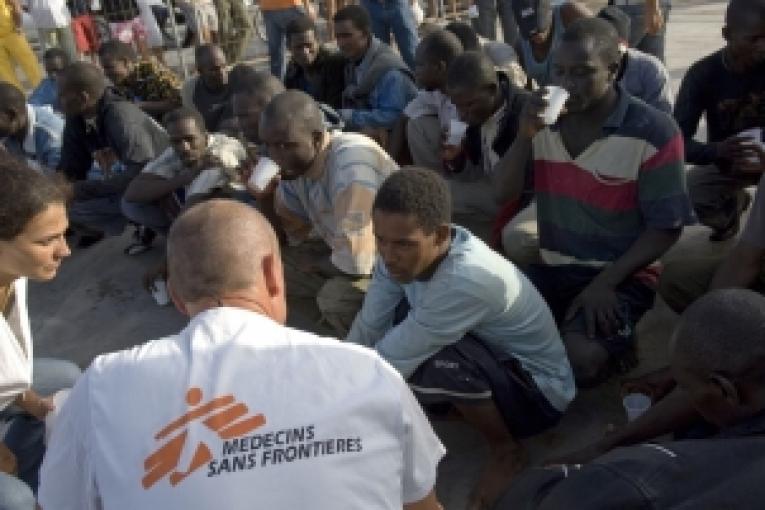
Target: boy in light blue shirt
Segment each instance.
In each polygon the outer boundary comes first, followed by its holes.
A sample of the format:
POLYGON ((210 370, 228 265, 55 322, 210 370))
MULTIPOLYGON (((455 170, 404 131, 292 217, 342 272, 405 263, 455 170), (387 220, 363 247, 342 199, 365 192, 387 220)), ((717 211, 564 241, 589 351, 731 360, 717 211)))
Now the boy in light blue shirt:
POLYGON ((572 372, 552 314, 539 293, 518 269, 468 231, 449 222, 451 215, 450 195, 444 180, 432 171, 410 167, 389 177, 378 191, 373 207, 373 224, 379 256, 361 312, 357 315, 347 340, 374 348, 406 378, 415 393, 424 403, 449 402, 465 420, 484 434, 490 443, 491 456, 487 468, 474 493, 474 503, 488 507, 525 463, 525 454, 516 439, 535 434, 556 424, 576 392, 572 372))
POLYGON ((59 48, 51 48, 46 51, 43 56, 43 61, 47 76, 40 83, 31 94, 28 100, 29 104, 37 106, 49 106, 55 110, 59 110, 58 97, 58 84, 57 80, 58 76, 69 63, 69 58, 67 54, 59 48))

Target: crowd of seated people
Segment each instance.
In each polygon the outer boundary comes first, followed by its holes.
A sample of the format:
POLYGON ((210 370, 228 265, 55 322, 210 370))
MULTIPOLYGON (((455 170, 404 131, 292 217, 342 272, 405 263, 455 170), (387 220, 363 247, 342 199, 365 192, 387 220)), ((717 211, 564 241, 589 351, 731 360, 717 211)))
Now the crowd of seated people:
MULTIPOLYGON (((490 446, 486 462, 472 487, 468 510, 546 509, 661 508, 758 508, 763 462, 765 278, 765 143, 765 0, 729 0, 722 29, 725 47, 691 64, 675 99, 663 59, 635 47, 635 13, 614 1, 595 15, 578 2, 513 1, 518 34, 511 42, 482 40, 466 22, 423 25, 417 46, 404 58, 383 40, 379 16, 389 7, 348 5, 332 13, 337 50, 325 43, 308 1, 293 5, 269 7, 269 24, 289 13, 279 33, 291 56, 271 69, 229 60, 221 46, 201 43, 195 50, 196 75, 183 82, 160 62, 138 57, 132 45, 116 41, 100 45, 98 63, 72 62, 55 50, 45 52, 46 79, 30 97, 14 83, 0 82, 0 340, 0 510, 131 508, 250 508, 254 496, 265 509, 326 508, 442 509, 435 490, 444 447, 432 427, 440 419, 458 420, 475 429, 490 446), (26 299, 26 280, 50 281, 70 252, 68 242, 96 251, 102 238, 125 235, 126 226, 134 230, 125 255, 161 249, 169 299, 189 321, 182 331, 124 351, 99 355, 83 373, 66 361, 34 359, 26 299), (655 307, 657 294, 679 315, 664 368, 624 382, 625 391, 649 394, 653 404, 644 414, 609 435, 533 467, 525 440, 557 427, 577 395, 641 368, 641 320, 655 307), (689 256, 663 263, 688 226, 711 227, 710 241, 689 256), (316 324, 308 333, 287 326, 287 309, 308 309, 316 324), (568 96, 556 116, 548 114, 554 97, 549 87, 564 88, 568 96), (702 116, 707 120, 707 141, 696 138, 702 116), (56 415, 46 443, 43 421, 56 415), (63 404, 52 395, 72 387, 63 404)), ((663 31, 654 0, 646 0, 646 30, 663 31)))

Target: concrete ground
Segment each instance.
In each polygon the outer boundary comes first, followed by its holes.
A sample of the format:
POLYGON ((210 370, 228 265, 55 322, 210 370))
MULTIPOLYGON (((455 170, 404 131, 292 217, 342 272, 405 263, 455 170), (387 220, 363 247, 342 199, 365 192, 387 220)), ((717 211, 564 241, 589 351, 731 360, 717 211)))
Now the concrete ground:
MULTIPOLYGON (((84 368, 98 354, 128 347, 179 330, 184 324, 184 319, 170 307, 158 307, 141 286, 142 274, 161 259, 161 250, 156 249, 137 257, 123 256, 122 249, 131 241, 128 233, 121 237, 106 240, 86 250, 75 250, 55 281, 43 285, 31 284, 30 300, 36 355, 61 357, 75 361, 84 368)), ((539 463, 549 456, 576 448, 601 435, 609 424, 624 423, 617 380, 598 388, 581 392, 560 424, 554 429, 527 442, 532 462, 539 463)), ((720 35, 725 1, 677 0, 669 22, 668 45, 668 65, 676 89, 688 65, 723 45, 720 35)), ((435 426, 450 451, 441 466, 438 492, 447 510, 463 510, 469 490, 476 478, 486 457, 487 447, 479 436, 466 426, 451 422, 437 422, 435 426)), ((658 299, 656 305, 640 324, 640 363, 635 375, 664 365, 667 355, 667 343, 677 317, 658 299)), ((668 255, 668 259, 703 251, 724 249, 707 243, 708 231, 700 227, 688 228, 678 246, 668 255)), ((293 326, 309 328, 316 318, 296 310, 288 319, 293 326)), ((594 8, 606 2, 590 1, 594 8)))

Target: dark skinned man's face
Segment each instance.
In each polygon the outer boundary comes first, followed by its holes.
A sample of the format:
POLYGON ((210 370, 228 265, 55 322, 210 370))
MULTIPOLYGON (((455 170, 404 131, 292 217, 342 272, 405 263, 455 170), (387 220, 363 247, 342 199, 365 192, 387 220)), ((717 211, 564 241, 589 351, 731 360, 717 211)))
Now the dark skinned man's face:
POLYGON ((355 26, 351 20, 344 20, 335 23, 335 32, 338 48, 345 58, 354 62, 360 60, 366 52, 369 46, 370 36, 357 28, 355 26))
POLYGON ((566 104, 567 113, 584 112, 594 107, 612 89, 618 67, 618 62, 609 62, 595 46, 592 41, 584 40, 572 42, 562 42, 555 54, 553 63, 552 76, 553 84, 560 86, 567 90, 570 96, 566 104))
POLYGON ((293 34, 289 36, 289 49, 293 58, 298 65, 304 68, 310 67, 315 61, 318 55, 319 45, 313 29, 305 32, 297 34, 293 34))
POLYGON ((470 89, 462 87, 455 89, 449 88, 447 92, 452 102, 457 109, 461 120, 471 126, 480 126, 494 114, 496 109, 498 89, 496 85, 490 84, 474 89, 470 89))
POLYGON ((268 156, 281 168, 281 178, 287 180, 294 180, 306 173, 315 159, 320 149, 323 136, 322 132, 312 132, 305 126, 292 125, 288 122, 268 122, 261 117, 259 133, 261 142, 267 148, 268 156))
POLYGON ((751 69, 765 62, 765 19, 760 16, 751 15, 754 9, 739 8, 730 10, 727 16, 726 25, 723 29, 723 35, 727 42, 727 48, 728 56, 733 60, 743 69, 751 69))
POLYGON ((216 50, 204 57, 197 62, 197 68, 201 79, 207 88, 214 90, 220 90, 228 84, 228 75, 227 64, 225 56, 221 50, 216 50))
POLYGON ((207 149, 207 133, 192 119, 182 119, 167 126, 167 131, 171 146, 181 160, 184 165, 188 167, 193 167, 202 160, 207 149))
POLYGON ((260 119, 261 114, 272 98, 272 96, 265 94, 234 94, 232 97, 232 106, 238 127, 244 137, 248 142, 257 144, 260 143, 259 131, 260 119))

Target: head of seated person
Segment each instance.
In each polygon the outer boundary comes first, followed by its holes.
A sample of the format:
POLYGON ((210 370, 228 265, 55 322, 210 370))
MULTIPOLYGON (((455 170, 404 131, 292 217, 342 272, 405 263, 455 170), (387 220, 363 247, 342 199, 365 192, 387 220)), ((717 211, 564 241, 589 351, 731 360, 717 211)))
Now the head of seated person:
POLYGON ((166 114, 162 120, 167 133, 171 147, 184 166, 188 168, 197 168, 204 163, 208 145, 208 135, 202 116, 195 110, 189 108, 181 107, 166 114))
POLYGON ((220 306, 239 307, 259 312, 282 324, 286 322, 286 306, 283 272, 277 238, 267 220, 254 208, 234 201, 215 199, 194 206, 184 213, 173 223, 168 236, 167 256, 168 266, 168 288, 173 301, 179 311, 191 317, 208 309, 220 306))
POLYGON ((23 140, 26 134, 28 124, 27 105, 26 98, 23 92, 14 85, 6 82, 0 82, 0 139, 8 137, 13 137, 23 140))
POLYGON ((60 48, 49 48, 43 55, 43 64, 48 77, 56 81, 60 74, 70 62, 68 54, 60 48))
POLYGON ((334 27, 338 48, 345 58, 352 62, 358 62, 363 58, 369 47, 372 34, 370 14, 360 5, 349 5, 339 10, 338 10, 334 17, 334 27))
POLYGON ((238 64, 231 70, 230 77, 233 111, 238 127, 244 138, 249 143, 256 144, 260 143, 259 133, 260 119, 262 113, 265 108, 277 94, 284 92, 285 88, 281 81, 274 77, 270 72, 260 71, 248 64, 238 64))
POLYGON ((566 110, 568 114, 588 112, 598 107, 601 103, 613 90, 620 68, 622 56, 619 46, 619 38, 617 32, 609 22, 599 18, 583 18, 572 23, 563 34, 561 42, 553 58, 552 83, 566 89, 570 94, 566 104, 566 110))
POLYGON ((317 103, 309 96, 303 92, 295 90, 289 90, 276 96, 263 111, 260 121, 259 138, 267 149, 269 156, 280 166, 282 179, 293 180, 302 176, 311 168, 326 142, 327 131, 324 122, 324 117, 317 103))
POLYGON ((726 42, 725 55, 729 64, 735 72, 741 72, 757 68, 765 62, 765 23, 765 0, 731 0, 726 11, 725 22, 722 31, 723 37, 726 42))
POLYGON ((314 23, 309 17, 304 15, 294 19, 287 26, 285 32, 287 46, 294 62, 303 69, 308 69, 315 64, 321 45, 316 35, 316 28, 314 23))
POLYGON ((713 291, 701 297, 684 312, 672 340, 673 346, 671 360, 673 374, 678 384, 688 395, 698 413, 708 422, 721 428, 736 424, 765 411, 765 297, 758 293, 744 289, 725 289, 713 291))
POLYGON ((131 45, 118 40, 111 40, 103 43, 99 50, 99 58, 105 75, 115 86, 119 86, 124 83, 135 67, 138 59, 136 52, 131 45))
POLYGON ((616 30, 619 37, 621 48, 626 51, 626 48, 628 44, 631 28, 631 18, 623 10, 615 6, 609 5, 600 10, 597 15, 598 18, 608 21, 614 28, 616 30))
POLYGON ((450 246, 451 234, 450 220, 451 216, 451 195, 445 181, 435 171, 409 166, 387 178, 378 191, 373 204, 372 214, 373 226, 378 252, 392 278, 402 284, 429 278, 446 255, 450 246))
POLYGON ((97 110, 99 102, 104 95, 107 85, 106 79, 101 69, 93 64, 82 62, 76 62, 66 67, 59 77, 59 102, 62 113, 67 116, 90 115, 94 114, 97 110))
POLYGON ((467 23, 458 21, 453 21, 444 26, 444 30, 451 32, 460 40, 464 51, 481 51, 481 44, 478 36, 474 29, 467 23))
POLYGON ((467 51, 456 57, 448 68, 446 88, 447 93, 458 111, 461 120, 471 126, 480 126, 490 118, 503 104, 504 100, 495 69, 493 63, 483 52, 467 51))
POLYGON ((415 53, 415 74, 417 85, 426 90, 443 90, 446 85, 447 71, 450 64, 463 50, 459 39, 451 32, 444 30, 437 30, 429 34, 420 41, 415 53))
POLYGON ((532 43, 540 46, 545 44, 552 34, 553 20, 553 8, 551 0, 520 0, 513 3, 513 8, 515 16, 518 21, 520 36, 532 43))
POLYGON ((217 91, 225 89, 228 85, 229 81, 229 76, 228 65, 225 54, 219 46, 212 44, 205 44, 197 47, 195 51, 195 63, 200 80, 205 87, 211 91, 217 91))

